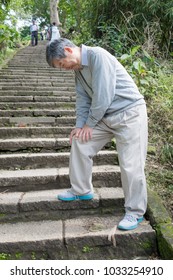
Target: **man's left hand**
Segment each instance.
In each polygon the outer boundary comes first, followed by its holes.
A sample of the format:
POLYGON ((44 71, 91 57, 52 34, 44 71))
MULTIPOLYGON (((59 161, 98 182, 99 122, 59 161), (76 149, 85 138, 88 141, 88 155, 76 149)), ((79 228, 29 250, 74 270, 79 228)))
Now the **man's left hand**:
POLYGON ((92 133, 93 129, 86 125, 84 125, 84 127, 80 129, 75 129, 75 134, 73 134, 73 137, 76 139, 81 139, 81 141, 85 142, 89 141, 92 137, 92 133))

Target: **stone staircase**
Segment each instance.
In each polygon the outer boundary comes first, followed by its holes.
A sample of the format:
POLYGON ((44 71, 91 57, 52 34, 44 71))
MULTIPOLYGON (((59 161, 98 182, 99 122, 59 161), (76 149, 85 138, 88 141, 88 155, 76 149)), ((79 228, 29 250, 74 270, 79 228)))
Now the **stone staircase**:
POLYGON ((157 255, 156 235, 149 222, 145 220, 137 229, 128 232, 117 230, 116 226, 124 213, 124 198, 121 185, 117 153, 110 142, 94 159, 93 174, 93 182, 96 196, 90 201, 82 201, 66 202, 58 201, 57 196, 60 191, 69 187, 68 167, 70 147, 68 136, 75 123, 75 96, 74 77, 72 72, 50 68, 45 61, 45 54, 46 42, 40 42, 37 47, 29 46, 20 50, 10 62, 6 68, 0 70, 0 253, 10 254, 10 258, 15 259, 20 255, 20 259, 68 259, 72 260, 79 259, 149 259, 157 255))

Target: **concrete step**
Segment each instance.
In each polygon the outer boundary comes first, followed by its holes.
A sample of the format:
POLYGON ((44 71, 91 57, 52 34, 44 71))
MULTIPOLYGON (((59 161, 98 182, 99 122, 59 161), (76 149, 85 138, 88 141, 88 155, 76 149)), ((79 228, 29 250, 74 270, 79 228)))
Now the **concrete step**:
POLYGON ((0 89, 0 97, 1 95, 3 99, 3 96, 10 96, 8 97, 15 96, 33 96, 34 98, 38 96, 39 98, 40 96, 47 97, 60 97, 64 96, 69 97, 76 97, 75 91, 61 90, 58 89, 60 88, 49 88, 49 89, 41 91, 39 91, 39 88, 37 91, 25 90, 21 89, 23 90, 5 90, 1 91, 0 89))
MULTIPOLYGON (((36 152, 42 151, 52 151, 57 152, 55 151, 65 150, 65 148, 71 149, 70 148, 69 138, 52 138, 54 137, 48 138, 49 137, 41 138, 29 138, 29 134, 28 137, 24 132, 25 138, 0 139, 0 152, 4 154, 4 153, 11 152, 9 153, 18 152, 22 152, 22 156, 24 152, 31 152, 32 150, 36 152)), ((45 135, 45 128, 43 128, 43 132, 45 135)))
POLYGON ((37 75, 36 77, 34 76, 24 74, 18 75, 13 74, 15 75, 0 74, 0 83, 1 85, 6 83, 10 83, 14 82, 14 84, 23 83, 36 83, 49 82, 64 83, 62 84, 66 83, 71 84, 69 85, 74 86, 74 77, 70 78, 71 77, 66 77, 62 78, 57 76, 39 76, 37 75))
MULTIPOLYGON (((43 138, 44 141, 47 138, 69 137, 72 127, 68 125, 63 127, 57 126, 42 126, 38 127, 32 126, 28 127, 24 126, 12 127, 0 127, 0 146, 1 150, 11 149, 14 143, 21 140, 20 139, 21 138, 26 138, 30 141, 29 137, 30 138, 34 139, 35 138, 43 138), (14 137, 14 142, 13 140, 14 137)), ((24 139, 20 141, 27 141, 28 140, 24 139)), ((52 139, 53 143, 56 139, 52 139)), ((21 142, 22 148, 23 146, 22 142, 21 142)), ((15 148, 16 147, 16 143, 14 147, 15 148)), ((26 145, 25 143, 24 146, 26 145)))
MULTIPOLYGON (((63 150, 61 146, 61 148, 56 147, 55 151, 51 153, 50 154, 50 150, 47 149, 47 153, 42 151, 45 149, 41 147, 37 147, 39 148, 33 148, 30 153, 28 147, 25 151, 21 148, 17 151, 21 153, 12 154, 0 154, 0 169, 3 170, 11 170, 30 169, 37 168, 35 169, 44 168, 58 168, 65 167, 69 165, 69 159, 70 153, 65 151, 61 152, 63 150), (23 151, 26 153, 22 153, 23 151)), ((114 151, 101 151, 93 158, 94 162, 94 165, 118 164, 118 157, 116 152, 114 151)), ((68 149, 69 151, 69 147, 66 147, 66 151, 68 149)))
MULTIPOLYGON (((39 92, 43 91, 47 91, 49 92, 54 90, 57 91, 57 87, 58 87, 58 91, 64 92, 62 91, 70 92, 74 92, 74 87, 72 86, 62 86, 60 87, 59 85, 55 85, 50 87, 51 86, 43 86, 39 85, 35 86, 32 85, 28 86, 22 85, 20 86, 15 86, 15 91, 16 91, 20 92, 25 90, 28 91, 39 91, 39 92)), ((7 92, 14 89, 14 86, 7 85, 5 86, 1 86, 0 89, 0 93, 3 92, 7 91, 7 92)))
POLYGON ((44 50, 46 50, 46 44, 43 49, 43 47, 41 47, 41 48, 37 46, 37 50, 29 49, 29 47, 25 49, 21 50, 19 50, 16 54, 11 60, 19 59, 23 59, 24 60, 26 58, 30 60, 43 60, 43 57, 45 60, 45 54, 44 50))
POLYGON ((55 86, 60 87, 64 85, 68 87, 73 87, 74 89, 74 82, 70 82, 66 80, 67 81, 63 81, 63 78, 62 81, 53 80, 49 80, 45 81, 44 79, 40 80, 34 80, 23 78, 24 79, 20 81, 10 80, 5 79, 3 82, 1 78, 0 84, 0 88, 5 87, 6 87, 8 83, 8 86, 13 86, 13 89, 15 85, 15 87, 22 86, 28 86, 37 87, 41 86, 50 87, 55 86))
MULTIPOLYGON (((7 155, 13 153, 17 153, 21 152, 23 156, 23 153, 29 153, 52 152, 69 151, 70 149, 69 135, 71 131, 71 127, 64 131, 60 128, 58 137, 55 138, 55 135, 53 135, 53 133, 55 134, 57 130, 58 128, 54 129, 56 130, 51 132, 49 127, 46 131, 46 127, 42 127, 40 130, 40 134, 39 133, 39 128, 35 128, 35 130, 31 130, 23 128, 24 129, 24 133, 19 135, 19 131, 22 131, 22 128, 14 130, 15 137, 17 133, 18 138, 9 138, 8 140, 6 136, 5 139, 1 139, 0 142, 0 154, 5 154, 7 155), (45 134, 44 135, 44 138, 39 138, 41 133, 45 134), (67 138, 62 138, 67 135, 66 134, 69 129, 69 133, 67 138), (52 133, 51 138, 47 137, 52 133), (23 137, 19 137, 23 135, 23 137), (36 132, 36 134, 33 133, 36 132)), ((115 150, 115 144, 115 140, 111 140, 114 142, 112 145, 112 142, 106 144, 104 150, 112 152, 109 150, 115 150)), ((11 129, 8 129, 7 136, 9 131, 11 129)), ((4 130, 0 129, 0 132, 4 130)), ((12 136, 11 133, 10 136, 12 136)))
MULTIPOLYGON (((29 82, 30 81, 32 85, 32 82, 36 83, 40 82, 39 83, 47 79, 48 75, 49 74, 43 73, 43 74, 39 76, 35 76, 36 74, 35 72, 35 75, 31 75, 30 73, 25 73, 25 71, 22 75, 22 73, 18 73, 17 76, 19 75, 19 76, 21 80, 20 82, 25 82, 25 81, 29 82)), ((57 73, 56 75, 52 75, 52 77, 47 81, 50 82, 56 82, 60 84, 65 84, 68 80, 68 82, 70 85, 70 86, 74 87, 74 82, 73 84, 74 78, 75 77, 67 77, 62 75, 62 77, 57 76, 57 73), (64 79, 64 83, 63 81, 64 79)), ((7 85, 9 81, 12 82, 12 81, 17 82, 15 74, 10 74, 9 72, 8 78, 4 79, 2 75, 0 75, 0 80, 4 82, 7 85)), ((51 75, 50 73, 49 75, 51 75)))
POLYGON ((69 202, 63 202, 57 199, 57 195, 66 190, 67 189, 58 190, 56 189, 39 191, 21 192, 9 192, 1 194, 0 205, 0 223, 10 221, 20 221, 43 220, 62 220, 77 217, 79 216, 79 208, 81 211, 83 216, 86 215, 103 214, 110 213, 114 214, 122 212, 123 213, 124 196, 122 188, 94 188, 94 197, 92 200, 86 201, 77 200, 69 202))
POLYGON ((60 102, 40 102, 36 101, 32 102, 28 101, 26 102, 0 102, 0 110, 12 110, 29 109, 41 109, 42 107, 43 111, 45 109, 50 109, 57 110, 62 109, 60 110, 67 109, 75 109, 75 102, 70 101, 68 102, 58 101, 60 102))
POLYGON ((12 102, 16 104, 20 102, 42 102, 44 107, 44 103, 43 102, 60 102, 60 104, 63 104, 63 102, 75 102, 76 98, 72 96, 65 95, 57 96, 37 96, 30 95, 26 96, 0 96, 0 103, 2 104, 4 103, 9 104, 7 103, 12 102))
POLYGON ((3 75, 8 75, 10 78, 18 76, 19 78, 24 77, 41 78, 39 77, 45 78, 49 77, 51 78, 55 77, 59 78, 59 77, 67 79, 67 78, 74 79, 74 73, 71 71, 59 71, 56 67, 56 71, 54 68, 44 69, 40 68, 40 70, 38 67, 34 69, 27 69, 29 68, 24 69, 8 68, 0 69, 0 78, 2 74, 3 75))
POLYGON ((17 55, 13 58, 12 58, 8 64, 9 65, 13 65, 15 64, 16 66, 21 64, 27 66, 25 65, 37 64, 38 67, 42 67, 40 65, 40 62, 42 66, 43 64, 47 66, 48 66, 47 61, 46 63, 45 55, 32 54, 32 58, 29 53, 29 55, 28 55, 17 55))
POLYGON ((3 117, 12 116, 10 117, 20 116, 25 118, 23 119, 26 121, 22 121, 27 123, 28 121, 27 117, 26 119, 25 117, 27 116, 36 117, 41 116, 45 117, 52 116, 59 118, 65 116, 69 116, 67 117, 74 116, 75 116, 75 110, 73 109, 60 109, 62 108, 56 109, 45 109, 45 108, 41 110, 41 108, 39 109, 19 109, 14 110, 12 109, 0 110, 1 123, 3 123, 3 117))
MULTIPOLYGON (((61 117, 61 115, 57 111, 55 112, 50 111, 46 113, 42 117, 43 112, 37 112, 39 111, 33 113, 33 111, 25 111, 25 115, 24 113, 22 118, 22 116, 21 111, 15 111, 11 114, 12 116, 16 115, 19 117, 0 117, 0 126, 9 126, 7 127, 14 126, 22 127, 31 126, 44 126, 63 126, 67 125, 67 126, 71 125, 73 127, 75 124, 76 117, 65 117, 69 115, 71 111, 69 109, 69 112, 65 111, 63 113, 64 117, 61 117), (31 117, 28 117, 27 114, 31 115, 31 117), (51 117, 52 114, 52 116, 56 115, 56 117, 51 117), (36 115, 33 118, 32 115, 36 115)), ((1 110, 0 115, 2 115, 2 111, 1 110)), ((4 116, 6 111, 5 112, 4 110, 4 116)))
POLYGON ((4 68, 2 73, 8 73, 12 71, 13 72, 16 74, 25 73, 30 73, 33 77, 35 73, 38 73, 39 76, 43 74, 46 74, 51 76, 52 74, 55 75, 65 76, 65 77, 70 76, 70 77, 74 76, 74 73, 71 71, 65 72, 67 71, 61 71, 60 69, 56 68, 52 68, 45 64, 43 64, 43 67, 40 67, 40 65, 37 64, 33 65, 26 65, 28 66, 20 65, 21 66, 13 65, 8 65, 8 67, 6 71, 4 71, 4 68))
POLYGON ((48 64, 45 62, 38 62, 30 61, 32 62, 27 61, 29 62, 25 61, 27 62, 21 61, 12 61, 8 63, 8 67, 15 69, 14 68, 20 69, 19 68, 25 69, 29 69, 27 68, 31 69, 35 68, 36 70, 37 67, 47 69, 45 68, 49 68, 48 64))
POLYGON ((136 230, 125 232, 127 231, 114 230, 116 224, 118 223, 122 216, 123 215, 108 215, 102 216, 96 215, 88 216, 65 220, 54 221, 50 220, 37 221, 0 224, 0 252, 14 254, 17 252, 21 253, 21 259, 32 259, 33 251, 35 259, 59 259, 80 260, 89 259, 93 260, 102 259, 133 259, 137 258, 146 259, 150 259, 153 254, 157 252, 156 245, 156 234, 147 221, 142 222, 136 230), (112 237, 113 242, 110 241, 110 237, 112 237))
MULTIPOLYGON (((47 168, 24 170, 16 170, 14 171, 0 170, 0 192, 7 191, 24 191, 53 189, 54 188, 59 189, 66 188, 70 186, 69 175, 69 168, 64 167, 60 168, 47 168)), ((113 165, 102 165, 100 166, 93 166, 93 171, 92 178, 94 187, 121 187, 120 170, 119 166, 113 165)))

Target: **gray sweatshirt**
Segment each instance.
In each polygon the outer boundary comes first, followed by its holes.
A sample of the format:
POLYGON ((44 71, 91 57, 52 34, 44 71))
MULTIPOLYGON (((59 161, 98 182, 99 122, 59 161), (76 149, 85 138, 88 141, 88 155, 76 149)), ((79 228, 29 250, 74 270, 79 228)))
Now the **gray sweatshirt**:
POLYGON ((136 85, 131 77, 123 66, 119 62, 116 58, 104 49, 99 47, 89 47, 82 44, 82 70, 75 70, 76 94, 77 92, 76 101, 76 127, 81 128, 86 124, 93 129, 101 119, 106 116, 116 114, 134 106, 141 104, 145 104, 144 97, 140 94, 136 85))

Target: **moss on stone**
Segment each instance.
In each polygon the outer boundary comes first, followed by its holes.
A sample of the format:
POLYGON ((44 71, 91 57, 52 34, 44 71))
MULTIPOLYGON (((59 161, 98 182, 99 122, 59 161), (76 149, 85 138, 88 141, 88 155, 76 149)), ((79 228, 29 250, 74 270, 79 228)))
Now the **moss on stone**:
POLYGON ((0 213, 0 218, 3 218, 7 215, 5 213, 0 213))
POLYGON ((159 252, 162 258, 165 259, 169 260, 173 260, 173 224, 169 223, 170 224, 161 224, 156 228, 158 241, 158 246, 159 252))
POLYGON ((147 215, 153 227, 155 228, 157 236, 158 248, 159 253, 161 258, 163 259, 172 260, 173 258, 173 227, 172 220, 168 212, 164 206, 161 199, 157 194, 157 193, 149 189, 148 190, 148 204, 147 215))
POLYGON ((149 241, 145 241, 140 244, 141 245, 141 249, 142 248, 145 250, 149 249, 153 247, 153 244, 148 240, 149 241))
POLYGON ((157 194, 157 193, 149 189, 148 190, 148 205, 147 214, 149 215, 150 219, 152 225, 157 225, 163 223, 171 223, 171 217, 170 217, 168 212, 164 206, 161 199, 157 194))

